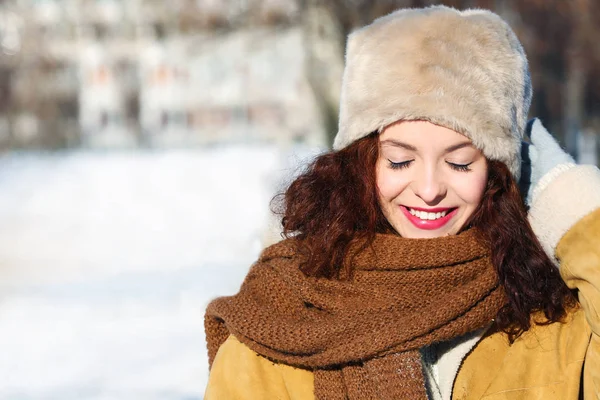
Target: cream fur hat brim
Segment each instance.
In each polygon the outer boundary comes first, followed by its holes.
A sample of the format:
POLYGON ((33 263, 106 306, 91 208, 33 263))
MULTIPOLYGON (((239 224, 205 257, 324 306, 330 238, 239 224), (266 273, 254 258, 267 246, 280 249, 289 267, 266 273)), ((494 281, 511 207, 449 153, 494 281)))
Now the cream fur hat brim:
POLYGON ((520 148, 532 95, 532 90, 527 60, 521 44, 512 30, 498 15, 486 10, 458 10, 443 6, 434 6, 423 9, 402 9, 389 14, 350 34, 346 50, 346 64, 343 77, 340 108, 339 129, 334 141, 334 149, 338 150, 371 133, 400 120, 425 120, 452 129, 469 137, 488 159, 503 161, 516 179, 520 177, 520 148))

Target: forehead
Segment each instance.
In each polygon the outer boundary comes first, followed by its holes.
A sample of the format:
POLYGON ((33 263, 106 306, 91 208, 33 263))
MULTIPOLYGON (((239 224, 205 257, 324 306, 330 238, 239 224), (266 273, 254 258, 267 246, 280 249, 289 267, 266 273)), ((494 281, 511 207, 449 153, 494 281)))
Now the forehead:
POLYGON ((382 147, 386 145, 405 148, 409 150, 416 150, 421 147, 425 146, 430 147, 441 147, 446 148, 454 146, 459 146, 456 148, 470 147, 474 147, 471 140, 466 136, 451 129, 425 121, 400 121, 386 127, 382 132, 379 137, 382 147))

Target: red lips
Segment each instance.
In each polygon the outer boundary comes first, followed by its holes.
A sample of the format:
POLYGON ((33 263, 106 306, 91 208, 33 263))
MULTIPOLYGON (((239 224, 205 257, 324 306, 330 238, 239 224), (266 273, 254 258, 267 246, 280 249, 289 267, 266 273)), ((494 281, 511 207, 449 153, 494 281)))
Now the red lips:
POLYGON ((420 229, 429 230, 433 230, 438 229, 442 227, 449 222, 456 213, 459 208, 434 208, 426 209, 414 207, 411 209, 422 211, 434 213, 452 210, 443 217, 433 220, 423 220, 411 214, 408 208, 404 206, 400 206, 402 211, 409 221, 416 227, 420 229))

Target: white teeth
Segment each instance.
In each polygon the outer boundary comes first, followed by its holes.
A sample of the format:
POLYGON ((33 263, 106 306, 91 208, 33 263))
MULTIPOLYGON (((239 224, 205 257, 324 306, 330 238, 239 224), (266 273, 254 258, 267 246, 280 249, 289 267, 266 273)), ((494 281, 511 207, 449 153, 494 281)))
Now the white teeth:
POLYGON ((426 220, 435 220, 443 217, 447 215, 447 211, 445 211, 434 213, 423 211, 416 210, 412 209, 409 209, 410 214, 419 218, 419 219, 426 220))

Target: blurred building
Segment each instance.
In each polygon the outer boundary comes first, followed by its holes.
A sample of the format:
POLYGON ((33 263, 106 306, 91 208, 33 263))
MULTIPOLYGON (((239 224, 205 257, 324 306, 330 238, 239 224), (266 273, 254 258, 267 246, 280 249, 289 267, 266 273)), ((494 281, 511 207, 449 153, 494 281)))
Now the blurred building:
POLYGON ((307 18, 310 10, 301 10, 295 0, 180 0, 165 2, 150 0, 5 0, 0 6, 0 146, 23 147, 164 147, 197 145, 230 141, 258 142, 262 141, 327 143, 326 132, 332 128, 322 104, 324 92, 338 91, 343 59, 337 37, 323 34, 323 21, 307 18))

